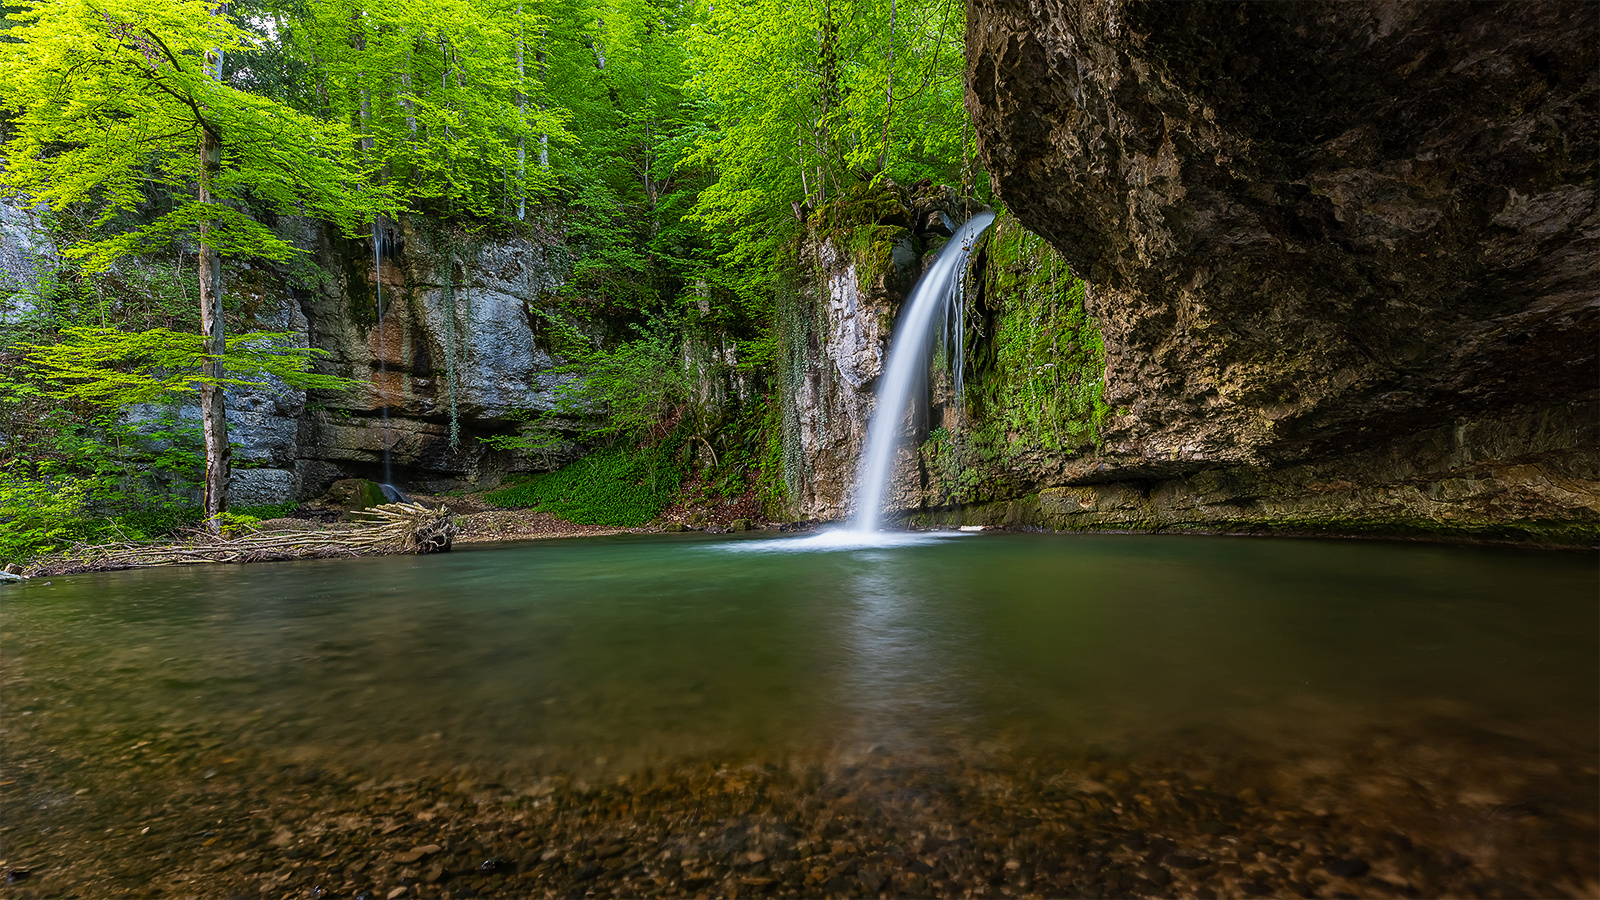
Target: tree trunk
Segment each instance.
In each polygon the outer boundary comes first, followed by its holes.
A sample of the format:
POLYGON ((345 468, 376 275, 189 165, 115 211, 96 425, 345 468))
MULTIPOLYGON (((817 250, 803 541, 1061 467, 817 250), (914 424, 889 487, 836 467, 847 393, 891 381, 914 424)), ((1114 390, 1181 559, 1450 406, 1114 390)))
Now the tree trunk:
MULTIPOLYGON (((547 78, 547 66, 546 49, 548 37, 548 29, 541 32, 541 43, 536 55, 538 65, 541 93, 545 90, 545 85, 547 78)), ((541 169, 548 172, 549 166, 549 134, 541 131, 539 160, 541 169)), ((546 102, 541 98, 539 108, 544 111, 547 107, 546 102)))
POLYGON ((895 0, 890 0, 888 27, 888 62, 886 111, 882 139, 882 145, 878 161, 878 169, 881 173, 887 170, 890 144, 890 128, 894 107, 894 33, 896 6, 895 0))
MULTIPOLYGON (((200 302, 205 359, 202 365, 201 403, 202 423, 206 454, 206 470, 204 488, 204 511, 209 529, 215 533, 220 531, 219 514, 227 511, 227 494, 231 462, 223 388, 218 382, 223 376, 221 357, 225 349, 224 325, 221 301, 221 255, 208 240, 209 223, 202 221, 198 230, 200 302)), ((209 128, 202 127, 201 152, 198 200, 203 204, 212 203, 211 182, 221 163, 222 146, 219 137, 209 128)))
MULTIPOLYGON (((517 100, 519 123, 525 126, 527 99, 525 80, 525 41, 522 29, 523 6, 519 3, 517 7, 518 26, 515 56, 518 82, 517 100)), ((518 184, 517 215, 518 220, 524 220, 526 215, 526 158, 525 135, 519 131, 517 149, 518 184)))

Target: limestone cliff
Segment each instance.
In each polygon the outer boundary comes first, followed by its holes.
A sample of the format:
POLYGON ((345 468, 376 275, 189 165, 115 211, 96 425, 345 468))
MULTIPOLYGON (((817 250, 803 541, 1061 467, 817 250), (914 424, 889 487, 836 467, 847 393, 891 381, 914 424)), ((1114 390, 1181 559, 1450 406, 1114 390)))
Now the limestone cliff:
POLYGON ((1597 199, 1600 18, 1583 3, 1206 2, 1184 3, 971 0, 968 29, 969 111, 1000 197, 1024 224, 1047 239, 1090 284, 1088 303, 1105 336, 1104 451, 1031 473, 1035 487, 1127 483, 1142 498, 1135 513, 1083 524, 1223 523, 1316 517, 1452 524, 1600 521, 1597 351, 1600 347, 1600 209, 1597 199), (1288 479, 1308 502, 1282 510, 1267 501, 1288 479), (1148 502, 1162 487, 1208 499, 1186 505, 1148 502))
POLYGON ((354 474, 381 480, 386 449, 393 478, 408 485, 445 489, 479 483, 481 478, 530 463, 484 446, 477 437, 513 431, 518 421, 555 407, 561 361, 539 330, 548 324, 539 309, 564 278, 564 248, 558 236, 535 230, 531 236, 468 239, 452 230, 409 217, 384 229, 380 264, 375 266, 370 241, 347 241, 316 228, 301 237, 330 278, 295 297, 306 318, 310 344, 329 352, 329 371, 362 382, 356 391, 314 396, 300 422, 296 480, 301 497, 317 494, 338 478, 354 474))
MULTIPOLYGON (((885 362, 898 311, 922 271, 924 250, 934 250, 965 214, 951 189, 922 185, 912 192, 888 184, 859 187, 858 193, 811 217, 804 240, 795 249, 794 281, 778 297, 778 384, 785 452, 783 477, 792 514, 828 520, 848 516, 857 466, 874 404, 874 393, 885 362)), ((897 506, 914 506, 921 502, 914 466, 906 465, 894 492, 897 506)))

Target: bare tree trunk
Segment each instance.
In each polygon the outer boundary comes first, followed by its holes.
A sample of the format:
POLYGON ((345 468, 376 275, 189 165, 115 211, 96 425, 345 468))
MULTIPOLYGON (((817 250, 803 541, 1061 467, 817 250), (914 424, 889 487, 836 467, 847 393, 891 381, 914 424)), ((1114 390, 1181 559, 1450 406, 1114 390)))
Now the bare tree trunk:
POLYGON ((830 127, 831 118, 841 98, 840 67, 838 52, 839 22, 834 18, 832 0, 823 3, 823 19, 819 36, 819 91, 817 101, 818 114, 815 135, 819 160, 817 176, 818 201, 816 206, 820 209, 828 197, 827 184, 834 165, 834 140, 830 127))
MULTIPOLYGON (((547 63, 546 50, 548 38, 548 28, 541 32, 541 43, 536 55, 538 66, 541 91, 544 91, 547 78, 547 63)), ((548 171, 549 167, 549 132, 540 132, 540 153, 539 158, 541 169, 548 171)), ((548 107, 542 98, 539 105, 542 111, 548 107)))
POLYGON ((413 140, 417 137, 418 129, 415 111, 415 102, 412 96, 412 52, 408 48, 406 56, 406 66, 401 76, 401 80, 404 91, 404 97, 403 104, 406 111, 406 121, 410 135, 413 140))
POLYGON ((888 65, 886 110, 881 149, 878 162, 879 172, 886 171, 888 162, 890 143, 890 128, 894 107, 894 32, 896 5, 895 0, 890 0, 888 28, 888 65))
MULTIPOLYGON (((517 4, 518 27, 515 55, 518 81, 517 102, 520 121, 525 127, 526 121, 527 98, 525 80, 525 41, 522 28, 523 5, 517 4)), ((524 221, 526 214, 526 159, 525 136, 519 132, 517 148, 518 186, 517 209, 517 218, 524 221)))
MULTIPOLYGON (((206 470, 204 486, 204 511, 210 531, 220 532, 218 515, 227 511, 227 493, 230 474, 231 452, 228 441, 224 391, 218 382, 223 376, 221 357, 225 349, 224 323, 221 304, 221 255, 208 240, 209 223, 202 221, 199 228, 199 277, 204 359, 202 364, 201 405, 203 435, 206 451, 206 470)), ((222 147, 220 139, 210 128, 203 128, 200 152, 201 171, 198 196, 201 204, 212 203, 211 180, 220 167, 222 147)))

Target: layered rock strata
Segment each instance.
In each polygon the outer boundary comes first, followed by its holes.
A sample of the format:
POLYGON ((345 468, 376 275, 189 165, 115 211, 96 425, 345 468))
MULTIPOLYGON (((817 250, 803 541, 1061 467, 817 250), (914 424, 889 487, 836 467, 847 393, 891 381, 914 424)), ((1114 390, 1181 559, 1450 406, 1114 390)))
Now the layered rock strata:
POLYGON ((571 378, 557 373, 562 362, 539 331, 548 324, 540 310, 565 276, 561 243, 555 237, 469 241, 409 218, 394 224, 383 243, 385 251, 376 265, 367 241, 345 241, 319 230, 305 236, 325 271, 335 274, 297 300, 305 313, 310 344, 328 352, 327 370, 360 382, 356 390, 338 393, 314 392, 299 425, 298 493, 302 496, 316 495, 338 478, 353 475, 441 490, 479 484, 485 476, 536 463, 484 445, 478 437, 515 431, 517 423, 556 407, 559 387, 571 378))

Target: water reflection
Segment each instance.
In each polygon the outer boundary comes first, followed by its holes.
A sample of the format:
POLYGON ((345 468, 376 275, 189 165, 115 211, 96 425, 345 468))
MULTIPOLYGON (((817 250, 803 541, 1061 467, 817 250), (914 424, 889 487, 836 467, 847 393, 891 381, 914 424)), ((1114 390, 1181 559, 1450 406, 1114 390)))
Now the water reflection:
POLYGON ((850 714, 852 738, 861 745, 906 749, 927 743, 932 726, 953 727, 967 702, 959 693, 960 673, 948 637, 932 620, 942 615, 928 600, 929 586, 908 569, 906 561, 884 552, 866 552, 856 557, 842 636, 847 650, 840 679, 841 705, 850 714))
POLYGON ((1600 735, 1600 612, 1594 563, 1585 556, 1352 543, 1003 535, 917 536, 906 545, 789 552, 822 543, 680 538, 562 541, 451 555, 118 573, 32 582, 0 591, 0 737, 6 757, 4 840, 51 871, 38 896, 138 894, 160 868, 221 893, 254 895, 269 882, 303 897, 328 873, 284 869, 287 833, 315 860, 360 861, 332 883, 340 896, 386 896, 412 874, 395 857, 425 842, 446 845, 454 878, 478 878, 493 829, 526 882, 470 885, 480 896, 731 892, 772 876, 788 895, 875 894, 929 836, 939 835, 944 883, 894 881, 899 894, 977 895, 1008 877, 1003 859, 1050 863, 1014 873, 1013 895, 1295 895, 1317 885, 1322 894, 1591 895, 1600 735), (620 834, 631 834, 637 859, 658 859, 663 846, 696 851, 694 881, 622 881, 638 872, 586 861, 620 834), (787 861, 764 843, 766 876, 722 840, 758 819, 762 836, 808 836, 814 855, 787 861), (1331 855, 1360 857, 1407 889, 1319 881, 1331 855), (1177 866, 1148 864, 1156 833, 1198 856, 1177 866), (818 846, 830 872, 866 861, 859 884, 816 879, 818 846), (96 855, 128 881, 126 891, 96 880, 96 855), (1121 844, 1082 854, 1066 832, 1121 844), (714 857, 728 864, 708 883, 697 867, 714 857), (633 789, 667 772, 665 794, 633 789), (1270 856, 1286 868, 1269 876, 1251 868, 1270 856))
POLYGON ((190 727, 261 745, 322 748, 334 759, 527 759, 530 765, 581 768, 603 755, 615 766, 700 754, 774 752, 832 742, 909 747, 987 736, 1059 747, 1148 744, 1192 727, 1224 727, 1279 746, 1326 744, 1368 726, 1460 716, 1530 740, 1593 747, 1597 706, 1595 572, 1585 557, 1341 543, 1003 535, 880 535, 905 546, 847 548, 807 539, 565 541, 431 558, 395 558, 114 573, 23 584, 0 595, 6 670, 61 707, 81 727, 190 727))

